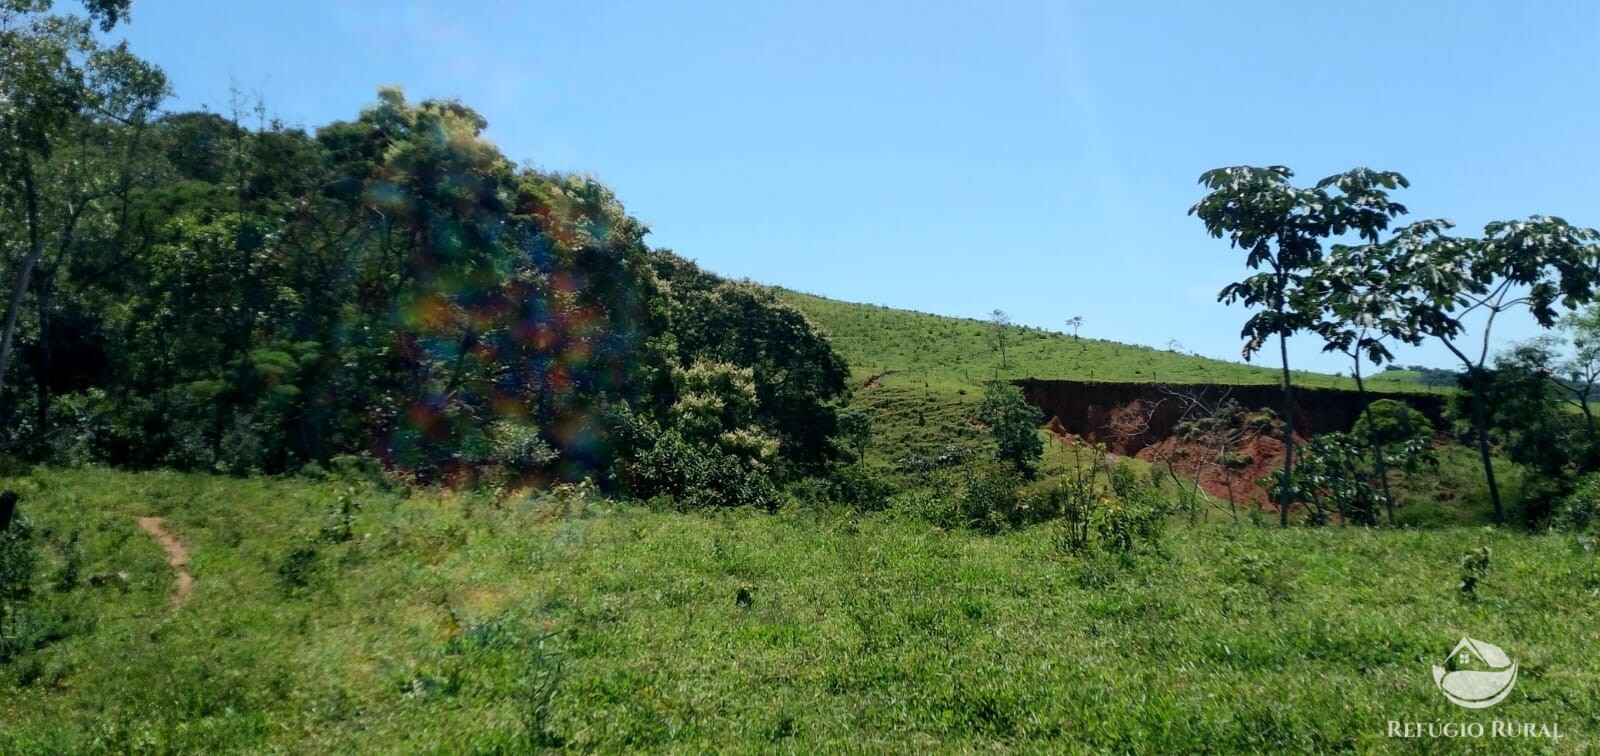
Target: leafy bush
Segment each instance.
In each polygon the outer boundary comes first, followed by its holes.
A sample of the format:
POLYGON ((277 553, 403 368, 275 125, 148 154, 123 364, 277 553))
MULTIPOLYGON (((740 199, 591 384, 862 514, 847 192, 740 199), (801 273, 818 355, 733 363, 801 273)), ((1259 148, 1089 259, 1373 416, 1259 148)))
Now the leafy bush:
POLYGON ((353 488, 348 488, 337 496, 335 501, 325 512, 319 535, 321 540, 328 543, 341 543, 349 541, 353 537, 355 518, 362 508, 353 488))
POLYGON ((54 583, 55 589, 60 592, 68 592, 74 589, 79 585, 82 574, 83 565, 86 557, 84 549, 80 541, 80 535, 78 531, 74 530, 67 539, 59 544, 59 548, 63 562, 55 574, 54 583))
POLYGON ((280 561, 276 570, 281 590, 288 596, 298 595, 310 587, 319 573, 319 551, 316 545, 310 542, 296 544, 280 561))
POLYGON ((1461 577, 1458 587, 1461 597, 1467 600, 1474 601, 1478 598, 1476 591, 1479 584, 1488 575, 1491 564, 1491 552, 1489 546, 1483 546, 1464 555, 1460 562, 1461 577))
POLYGON ((1159 549, 1164 527, 1165 513, 1145 497, 1141 496, 1125 500, 1113 499, 1101 508, 1094 524, 1099 543, 1108 550, 1119 553, 1133 552, 1139 545, 1147 545, 1159 549))
POLYGON ((997 445, 996 458, 1011 465, 1026 479, 1031 479, 1035 474, 1038 462, 1043 455, 1043 441, 1039 438, 1038 427, 1043 420, 1042 411, 1027 403, 1020 389, 1016 386, 998 381, 993 381, 985 385, 984 397, 977 410, 977 418, 988 426, 997 445))
POLYGON ((960 524, 988 533, 998 532, 1023 524, 1028 513, 1028 506, 1020 491, 1021 475, 1013 466, 1004 464, 977 463, 969 470, 964 493, 960 501, 961 508, 959 514, 960 524))
POLYGON ((1369 446, 1375 443, 1385 445, 1403 444, 1417 440, 1432 441, 1435 432, 1432 424, 1422 412, 1401 401, 1386 398, 1373 401, 1358 418, 1350 433, 1364 445, 1369 446))
POLYGON ((528 472, 536 469, 558 458, 558 453, 547 444, 540 435, 537 428, 530 424, 501 420, 490 423, 487 429, 490 460, 515 472, 528 472))
POLYGON ((34 528, 28 518, 17 512, 7 531, 0 532, 0 662, 21 651, 19 639, 24 635, 18 628, 28 621, 22 610, 31 593, 37 564, 37 556, 33 541, 34 528))
POLYGON ((1071 475, 1048 490, 1045 495, 1052 508, 1059 513, 1053 540, 1056 550, 1065 554, 1081 555, 1089 548, 1093 514, 1097 506, 1096 492, 1091 475, 1071 475))
POLYGON ((1553 530, 1564 532, 1582 534, 1600 534, 1600 473, 1590 473, 1580 480, 1573 491, 1560 501, 1553 513, 1551 526, 1553 530))
POLYGON ((621 439, 626 453, 619 462, 619 476, 631 494, 643 500, 666 495, 685 508, 708 508, 750 506, 775 510, 779 501, 778 492, 765 470, 758 469, 716 447, 693 444, 675 429, 664 430, 649 420, 624 412, 621 439))

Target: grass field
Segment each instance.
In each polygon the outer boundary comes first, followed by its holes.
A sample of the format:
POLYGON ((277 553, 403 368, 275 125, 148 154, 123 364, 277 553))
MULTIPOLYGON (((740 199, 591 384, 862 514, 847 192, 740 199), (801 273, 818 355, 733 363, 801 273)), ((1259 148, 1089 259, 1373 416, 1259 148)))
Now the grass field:
POLYGON ((797 506, 780 514, 659 512, 573 494, 530 498, 398 493, 362 484, 47 469, 0 482, 21 492, 45 554, 29 616, 41 646, 0 668, 0 753, 273 752, 502 752, 560 745, 587 751, 898 752, 995 750, 1184 752, 1438 750, 1448 742, 1387 739, 1388 721, 1557 723, 1564 740, 1482 740, 1481 751, 1587 751, 1599 732, 1600 561, 1568 540, 1477 528, 1395 531, 1172 524, 1161 549, 1128 557, 1072 557, 1055 548, 1050 526, 994 537, 938 530, 885 513, 867 516, 797 506), (1464 634, 1504 646, 1523 670, 1511 697, 1491 711, 1457 709, 1434 688, 1430 673, 1464 634), (171 570, 132 516, 158 514, 189 547, 197 586, 192 602, 170 610, 171 570), (55 589, 73 531, 85 575, 126 572, 129 583, 55 589), (1470 601, 1457 590, 1463 554, 1487 545, 1492 566, 1470 601), (345 522, 341 501, 360 505, 345 522))
MULTIPOLYGON (((1014 326, 1007 328, 1006 366, 1002 369, 998 352, 991 343, 992 325, 980 320, 947 317, 872 305, 842 302, 780 289, 780 297, 803 312, 825 332, 861 380, 892 371, 889 382, 926 384, 941 389, 971 388, 993 378, 1042 378, 1046 379, 1255 385, 1279 383, 1280 373, 1275 368, 1223 361, 1176 352, 1069 335, 1061 332, 1014 326)), ((1297 385, 1355 389, 1354 379, 1297 371, 1292 374, 1297 385)), ((1368 380, 1374 390, 1425 390, 1404 373, 1392 377, 1380 375, 1368 380)))
MULTIPOLYGON (((868 455, 869 466, 896 481, 895 462, 909 456, 932 456, 951 445, 972 450, 983 448, 987 435, 971 421, 985 382, 997 378, 1010 379, 1027 377, 1047 379, 1257 385, 1278 383, 1281 374, 1272 369, 1030 328, 1008 327, 1007 367, 1000 370, 998 353, 991 344, 992 324, 977 320, 946 317, 872 305, 849 303, 778 289, 781 298, 807 315, 828 337, 851 366, 857 389, 851 403, 871 413, 875 431, 868 455)), ((1355 389, 1354 379, 1296 371, 1296 385, 1355 389)), ((1427 391, 1405 374, 1368 380, 1368 389, 1375 391, 1427 391)))

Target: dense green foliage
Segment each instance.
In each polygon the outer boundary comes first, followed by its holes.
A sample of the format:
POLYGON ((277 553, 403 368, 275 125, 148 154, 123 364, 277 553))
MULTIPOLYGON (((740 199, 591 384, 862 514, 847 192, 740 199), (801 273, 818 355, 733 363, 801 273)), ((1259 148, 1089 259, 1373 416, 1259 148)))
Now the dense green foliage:
MULTIPOLYGON (((1504 515, 1488 434, 1488 407, 1483 378, 1489 356, 1490 332, 1498 314, 1523 310, 1545 329, 1556 326, 1561 307, 1571 310, 1593 301, 1600 287, 1600 231, 1573 225, 1558 217, 1535 215, 1525 220, 1489 222, 1480 238, 1451 236, 1452 221, 1436 219, 1413 222, 1382 238, 1391 221, 1409 212, 1387 193, 1410 185, 1401 174, 1359 168, 1329 177, 1308 188, 1293 187, 1289 168, 1240 166, 1207 171, 1199 181, 1211 191, 1189 211, 1204 221, 1208 233, 1246 251, 1246 267, 1258 272, 1223 289, 1218 299, 1258 309, 1242 329, 1246 359, 1272 336, 1279 341, 1286 414, 1293 402, 1285 339, 1299 331, 1316 331, 1329 349, 1351 355, 1359 385, 1362 356, 1379 365, 1391 358, 1385 340, 1418 344, 1425 338, 1435 338, 1463 363, 1474 399, 1472 411, 1482 466, 1497 520, 1504 515), (1464 317, 1482 314, 1482 345, 1475 357, 1466 352, 1464 317), (1349 234, 1357 236, 1358 245, 1339 244, 1325 255, 1323 241, 1349 234)), ((1292 415, 1285 417, 1283 482, 1293 481, 1292 415)), ((1280 518, 1285 526, 1294 485, 1280 485, 1280 518)), ((1581 321, 1568 320, 1577 331, 1585 331, 1581 321)))
MULTIPOLYGON (((1286 340, 1299 332, 1319 329, 1319 315, 1326 310, 1343 320, 1341 307, 1314 294, 1329 277, 1323 272, 1324 242, 1350 233, 1367 242, 1375 242, 1392 219, 1406 212, 1404 206, 1390 200, 1387 192, 1409 184, 1397 173, 1356 169, 1323 179, 1310 188, 1292 186, 1293 171, 1281 165, 1264 168, 1241 166, 1215 169, 1202 174, 1199 182, 1210 191, 1188 211, 1203 222, 1208 233, 1245 252, 1245 265, 1254 273, 1223 288, 1217 300, 1230 304, 1239 303, 1256 311, 1244 323, 1239 336, 1246 341, 1241 354, 1247 360, 1273 338, 1279 347, 1284 404, 1284 463, 1280 478, 1289 479, 1293 474, 1295 441, 1291 374, 1286 340)), ((1359 352, 1373 344, 1346 332, 1335 338, 1323 332, 1332 347, 1351 350, 1359 363, 1359 352)), ((1280 486, 1279 506, 1280 524, 1287 527, 1293 492, 1292 486, 1280 486)))
MULTIPOLYGON (((1525 492, 1521 505, 1523 521, 1534 528, 1547 523, 1556 502, 1571 494, 1585 474, 1600 470, 1600 439, 1583 415, 1563 410, 1562 389, 1544 366, 1547 355, 1537 344, 1521 345, 1497 357, 1493 368, 1479 371, 1477 381, 1485 406, 1489 439, 1506 459, 1525 467, 1534 477, 1533 489, 1525 492)), ((1457 414, 1463 414, 1471 410, 1466 397, 1458 399, 1457 414)))
POLYGON ((1030 478, 1035 475, 1038 462, 1043 454, 1043 443, 1036 428, 1045 420, 1039 409, 1027 403, 1020 389, 1010 384, 996 381, 985 385, 983 398, 978 407, 977 418, 988 427, 996 445, 996 459, 1010 465, 1022 476, 1030 478))
POLYGON ((8 114, 1 126, 24 136, 0 194, 0 268, 19 285, 12 299, 19 359, 0 398, 0 445, 38 458, 241 473, 325 468, 342 455, 368 455, 416 479, 596 479, 608 485, 641 484, 642 495, 698 486, 708 469, 748 471, 762 485, 819 471, 837 457, 835 407, 846 395, 848 369, 804 317, 756 287, 721 281, 643 243, 647 232, 598 181, 518 167, 482 137, 485 119, 457 101, 410 102, 392 88, 356 118, 307 132, 263 120, 249 127, 239 104, 228 117, 205 112, 153 115, 163 82, 123 50, 97 51, 84 22, 45 15, 46 7, 3 31, 78 51, 52 75, 78 88, 45 115, 8 114), (632 475, 628 466, 662 434, 674 433, 697 460, 655 461, 650 475, 632 475), (55 40, 49 19, 65 19, 71 35, 55 40))
POLYGON ((1383 445, 1399 444, 1417 440, 1432 442, 1435 432, 1432 424, 1422 412, 1398 400, 1385 398, 1373 401, 1356 421, 1351 432, 1363 445, 1383 445))
MULTIPOLYGON (((1572 490, 1556 508, 1553 514, 1552 530, 1568 532, 1592 536, 1600 536, 1600 472, 1588 474, 1574 484, 1572 490)), ((1590 540, 1588 548, 1593 548, 1594 542, 1590 540)))

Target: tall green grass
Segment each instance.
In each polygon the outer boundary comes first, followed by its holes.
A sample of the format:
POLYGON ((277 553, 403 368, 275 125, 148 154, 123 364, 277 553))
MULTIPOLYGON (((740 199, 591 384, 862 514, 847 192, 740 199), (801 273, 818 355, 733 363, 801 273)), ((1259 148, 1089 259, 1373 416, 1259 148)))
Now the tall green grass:
POLYGON ((405 493, 359 484, 44 469, 9 481, 40 528, 45 557, 33 610, 61 631, 42 647, 0 668, 0 753, 259 752, 518 752, 559 745, 586 751, 764 752, 923 751, 1173 752, 1442 750, 1452 743, 1388 740, 1387 721, 1556 721, 1567 740, 1478 742, 1483 751, 1585 750, 1599 733, 1600 566, 1594 555, 1561 538, 1478 528, 1390 531, 1172 524, 1161 554, 1083 559, 1056 550, 1049 525, 998 537, 940 531, 911 520, 797 506, 775 516, 749 512, 681 514, 607 502, 576 491, 534 497, 405 493), (1460 710, 1435 691, 1429 670, 1466 634, 1504 646, 1524 671, 1511 697, 1491 711, 1460 710), (134 526, 132 514, 159 514, 190 545, 198 592, 185 608, 169 612, 170 572, 155 544, 134 526), (126 571, 130 587, 49 587, 62 559, 53 546, 75 530, 85 548, 85 574, 126 571), (1492 566, 1470 601, 1457 591, 1463 554, 1489 546, 1492 566), (360 503, 343 541, 340 496, 360 503))

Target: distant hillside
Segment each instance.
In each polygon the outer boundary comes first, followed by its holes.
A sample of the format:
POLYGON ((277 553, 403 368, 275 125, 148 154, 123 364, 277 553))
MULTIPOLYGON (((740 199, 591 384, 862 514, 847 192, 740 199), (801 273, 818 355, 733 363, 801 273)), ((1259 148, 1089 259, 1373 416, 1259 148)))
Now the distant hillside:
MULTIPOLYGON (((779 298, 800 309, 827 334, 861 380, 886 373, 941 387, 969 387, 991 378, 1036 378, 1126 382, 1205 383, 1253 385, 1278 383, 1277 370, 1181 353, 1020 326, 1007 328, 1006 367, 1001 369, 999 356, 992 343, 993 326, 985 321, 928 314, 873 305, 842 302, 780 289, 779 298)), ((1356 387, 1352 378, 1296 371, 1293 378, 1299 385, 1344 388, 1356 387)), ((1368 381, 1376 391, 1423 390, 1411 375, 1375 375, 1368 381)))
MULTIPOLYGON (((993 325, 977 319, 948 317, 864 304, 849 303, 778 289, 778 299, 802 311, 848 361, 856 385, 852 405, 870 413, 875 429, 867 458, 880 472, 893 475, 909 459, 938 457, 957 447, 974 453, 986 447, 988 437, 971 419, 985 381, 997 378, 1012 380, 1026 378, 1126 383, 1273 385, 1280 379, 1273 369, 1019 326, 1007 328, 1006 368, 1001 369, 997 351, 992 345, 993 325)), ((1354 379, 1296 371, 1294 377, 1299 386, 1355 389, 1354 379)), ((1367 388, 1379 392, 1429 390, 1405 375, 1398 380, 1373 378, 1367 388)), ((1046 466, 1066 464, 1064 448, 1052 444, 1046 452, 1046 466)))

